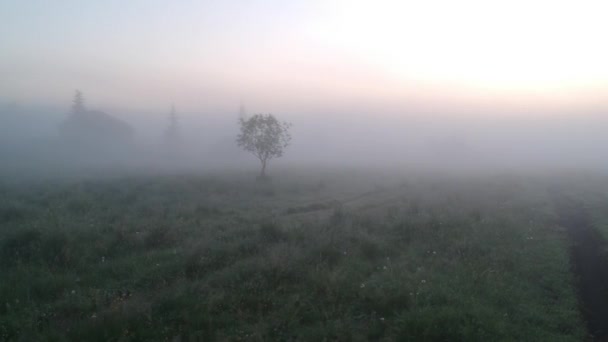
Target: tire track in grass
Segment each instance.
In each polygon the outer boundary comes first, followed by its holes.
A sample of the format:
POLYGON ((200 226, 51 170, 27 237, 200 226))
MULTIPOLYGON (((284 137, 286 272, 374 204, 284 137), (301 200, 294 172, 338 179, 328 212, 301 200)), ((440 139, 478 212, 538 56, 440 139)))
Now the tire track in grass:
POLYGON ((299 220, 316 217, 317 219, 328 218, 338 208, 348 211, 360 212, 378 208, 397 201, 399 198, 403 197, 403 189, 399 187, 388 189, 379 189, 365 192, 339 200, 335 199, 323 202, 313 202, 301 206, 288 208, 282 217, 298 218, 299 220))
POLYGON ((580 204, 576 204, 561 199, 556 202, 560 217, 561 225, 565 227, 571 240, 570 258, 572 267, 577 277, 580 306, 593 341, 608 341, 608 265, 607 244, 598 231, 594 229, 588 215, 580 204))

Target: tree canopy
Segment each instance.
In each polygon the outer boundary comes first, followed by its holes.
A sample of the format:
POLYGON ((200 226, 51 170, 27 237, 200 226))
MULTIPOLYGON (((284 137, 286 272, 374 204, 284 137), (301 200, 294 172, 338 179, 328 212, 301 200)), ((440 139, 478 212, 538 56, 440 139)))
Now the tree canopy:
POLYGON ((84 102, 84 97, 81 91, 76 89, 75 94, 73 100, 71 111, 72 114, 77 115, 85 113, 87 111, 84 102))
POLYGON ((261 163, 261 169, 260 178, 266 178, 265 170, 267 163, 270 159, 277 158, 282 156, 285 148, 289 145, 291 138, 289 131, 291 124, 279 121, 271 114, 256 114, 248 118, 239 118, 240 127, 240 133, 237 138, 237 144, 246 151, 251 153, 259 159, 261 163))

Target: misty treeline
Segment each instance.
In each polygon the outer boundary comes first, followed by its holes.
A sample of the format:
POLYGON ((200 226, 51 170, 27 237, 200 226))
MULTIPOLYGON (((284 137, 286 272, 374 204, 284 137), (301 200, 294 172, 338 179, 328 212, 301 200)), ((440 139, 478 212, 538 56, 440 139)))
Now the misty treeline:
MULTIPOLYGON (((185 166, 187 158, 195 159, 180 126, 180 119, 175 105, 171 103, 167 124, 160 140, 153 144, 153 150, 138 145, 135 138, 136 129, 130 124, 118 117, 102 111, 88 108, 84 94, 76 89, 70 110, 57 126, 58 137, 44 143, 45 147, 39 146, 39 155, 26 150, 14 151, 19 158, 11 160, 18 163, 18 159, 24 160, 28 159, 58 163, 64 166, 112 167, 123 165, 136 165, 134 158, 139 158, 142 166, 178 169, 185 166)), ((236 122, 240 132, 234 136, 234 144, 257 159, 260 163, 259 181, 267 179, 266 169, 271 160, 282 156, 291 139, 289 131, 292 124, 280 121, 272 114, 254 114, 248 117, 242 104, 236 122)), ((229 158, 232 153, 226 151, 219 151, 229 158)), ((237 159, 242 159, 242 155, 236 155, 237 159)), ((10 158, 4 161, 11 163, 10 158)), ((200 134, 205 134, 204 129, 200 134)))
POLYGON ((239 170, 264 178, 267 163, 272 162, 272 171, 292 167, 313 169, 339 167, 390 169, 455 170, 502 170, 608 169, 608 160, 605 151, 608 144, 608 120, 600 109, 577 112, 510 112, 506 109, 490 109, 470 115, 461 108, 446 109, 412 108, 397 112, 386 109, 373 110, 356 106, 330 110, 296 106, 285 109, 268 106, 276 117, 248 115, 243 105, 235 110, 196 112, 181 112, 179 106, 170 105, 163 111, 136 113, 113 108, 103 111, 89 105, 86 94, 78 92, 60 108, 13 104, 0 105, 0 172, 19 176, 64 175, 71 171, 104 174, 111 170, 144 172, 171 172, 217 170, 239 170), (264 124, 267 132, 276 132, 270 140, 258 139, 264 124), (284 150, 292 135, 297 138, 284 155, 284 150), (294 123, 293 128, 282 120, 294 123))

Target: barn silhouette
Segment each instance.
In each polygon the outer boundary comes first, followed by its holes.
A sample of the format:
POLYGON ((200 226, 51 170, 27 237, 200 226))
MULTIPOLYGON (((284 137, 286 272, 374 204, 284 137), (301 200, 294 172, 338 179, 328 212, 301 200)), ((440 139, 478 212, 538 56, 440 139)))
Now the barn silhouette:
POLYGON ((66 118, 60 125, 59 130, 60 135, 65 144, 72 150, 88 154, 98 154, 102 157, 121 154, 127 149, 131 148, 133 144, 134 130, 128 123, 116 117, 101 111, 86 109, 81 93, 77 91, 71 111, 66 118))

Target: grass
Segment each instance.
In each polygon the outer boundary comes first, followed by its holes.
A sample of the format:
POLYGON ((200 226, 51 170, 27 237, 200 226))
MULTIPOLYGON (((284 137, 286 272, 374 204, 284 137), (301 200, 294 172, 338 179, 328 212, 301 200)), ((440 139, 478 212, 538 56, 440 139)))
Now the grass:
POLYGON ((608 188, 605 177, 594 175, 585 175, 585 177, 581 177, 574 179, 569 179, 559 184, 560 191, 560 195, 568 200, 572 203, 582 208, 589 217, 593 228, 597 230, 604 239, 608 240, 608 212, 604 209, 608 207, 608 188))
POLYGON ((0 186, 0 340, 85 340, 89 341, 128 340, 303 340, 530 341, 580 341, 586 335, 579 314, 568 258, 568 242, 556 219, 550 196, 544 187, 527 180, 511 178, 372 177, 332 175, 284 178, 263 185, 235 176, 147 176, 0 186))

